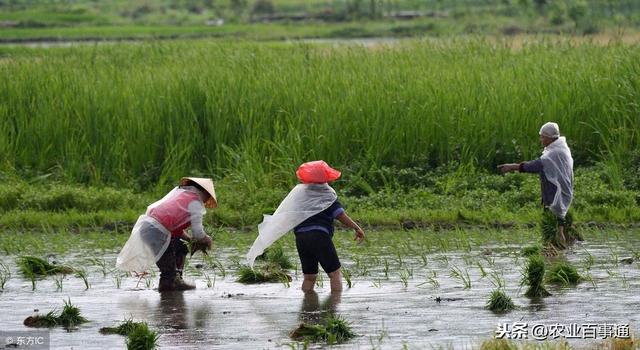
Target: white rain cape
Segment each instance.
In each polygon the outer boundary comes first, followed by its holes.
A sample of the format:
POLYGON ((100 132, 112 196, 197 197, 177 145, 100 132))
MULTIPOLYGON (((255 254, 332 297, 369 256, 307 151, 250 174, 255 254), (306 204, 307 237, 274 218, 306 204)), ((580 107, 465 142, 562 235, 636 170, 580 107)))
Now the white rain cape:
POLYGON ((560 137, 545 148, 541 157, 544 173, 548 181, 555 185, 557 189, 552 203, 548 208, 557 216, 564 218, 570 206, 573 196, 573 161, 570 150, 567 144, 565 137, 560 137))
MULTIPOLYGON (((170 227, 166 227, 149 215, 150 211, 155 211, 156 216, 163 217, 173 215, 168 211, 188 211, 188 201, 181 202, 177 200, 179 195, 186 191, 189 191, 189 187, 181 188, 176 187, 161 199, 148 206, 145 215, 141 215, 138 219, 134 227, 128 240, 117 257, 116 266, 118 269, 129 272, 131 271, 141 273, 148 270, 150 266, 156 263, 165 252, 171 240, 171 231, 183 225, 190 219, 189 215, 180 217, 180 221, 173 220, 170 227), (185 206, 179 208, 175 206, 180 205, 185 206)), ((202 207, 203 214, 206 210, 202 207)))
POLYGON ((252 268, 256 258, 278 239, 308 218, 323 211, 332 205, 336 201, 337 197, 335 190, 325 183, 323 184, 300 184, 293 188, 276 210, 273 215, 265 215, 262 223, 258 225, 259 234, 246 256, 247 262, 252 268))
POLYGON ((166 250, 171 240, 171 233, 153 218, 146 215, 141 215, 138 219, 127 242, 117 257, 116 266, 119 270, 130 272, 142 273, 148 270, 150 266, 160 259, 166 250))

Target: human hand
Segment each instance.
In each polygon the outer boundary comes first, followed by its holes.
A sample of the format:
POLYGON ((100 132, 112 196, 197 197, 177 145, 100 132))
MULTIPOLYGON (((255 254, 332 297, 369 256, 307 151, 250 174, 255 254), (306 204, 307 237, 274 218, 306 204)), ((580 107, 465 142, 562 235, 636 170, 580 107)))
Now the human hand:
POLYGON ((207 254, 207 250, 210 250, 212 246, 212 239, 207 235, 205 235, 205 236, 196 240, 192 241, 191 250, 191 255, 198 251, 202 251, 205 255, 207 254))
POLYGON ((497 168, 502 174, 518 170, 519 169, 519 165, 517 164, 500 164, 502 165, 498 165, 497 168))
POLYGON ((356 228, 355 230, 354 228, 355 233, 355 237, 354 240, 358 242, 356 243, 361 243, 364 241, 365 237, 364 231, 360 228, 356 228))

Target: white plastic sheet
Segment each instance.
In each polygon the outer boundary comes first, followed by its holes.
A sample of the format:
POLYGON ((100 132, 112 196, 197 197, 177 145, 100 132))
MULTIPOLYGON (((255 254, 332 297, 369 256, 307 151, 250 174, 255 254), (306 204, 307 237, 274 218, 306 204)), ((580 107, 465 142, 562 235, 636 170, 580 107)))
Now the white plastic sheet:
POLYGON ((573 195, 573 161, 570 150, 567 144, 565 137, 560 137, 545 148, 541 157, 543 165, 543 170, 548 181, 555 185, 557 188, 553 203, 548 207, 552 212, 559 217, 564 218, 572 201, 573 195))
POLYGON ((142 273, 148 270, 150 266, 160 259, 166 250, 171 240, 171 233, 154 219, 146 215, 141 215, 138 219, 127 242, 117 257, 116 266, 119 270, 130 272, 142 273))
POLYGON ((308 218, 326 209, 336 201, 337 197, 336 192, 326 183, 324 184, 300 184, 293 188, 281 203, 273 215, 265 215, 262 223, 258 225, 259 234, 246 256, 247 262, 252 268, 256 258, 263 253, 265 249, 271 245, 281 237, 308 218))

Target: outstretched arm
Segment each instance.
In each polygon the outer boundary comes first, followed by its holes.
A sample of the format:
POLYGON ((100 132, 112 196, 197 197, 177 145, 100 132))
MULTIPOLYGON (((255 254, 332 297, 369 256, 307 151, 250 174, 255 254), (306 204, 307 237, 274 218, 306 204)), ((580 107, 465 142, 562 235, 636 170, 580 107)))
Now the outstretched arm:
POLYGON ((340 213, 336 218, 342 223, 346 226, 354 230, 355 232, 355 240, 359 242, 359 243, 363 241, 365 237, 364 231, 360 228, 358 224, 351 219, 345 212, 340 213))
POLYGON ((508 163, 506 164, 502 164, 497 166, 498 170, 502 173, 506 173, 516 171, 518 171, 520 167, 521 166, 517 163, 508 163))

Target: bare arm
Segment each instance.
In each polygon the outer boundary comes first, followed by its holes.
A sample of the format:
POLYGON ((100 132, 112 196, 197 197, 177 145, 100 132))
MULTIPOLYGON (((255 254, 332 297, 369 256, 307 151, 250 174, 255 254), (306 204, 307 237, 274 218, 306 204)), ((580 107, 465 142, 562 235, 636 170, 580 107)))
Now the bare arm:
POLYGON ((358 224, 351 219, 345 212, 343 212, 337 216, 336 219, 338 219, 341 223, 355 231, 355 240, 359 242, 359 243, 363 241, 365 237, 364 231, 360 228, 358 224))

